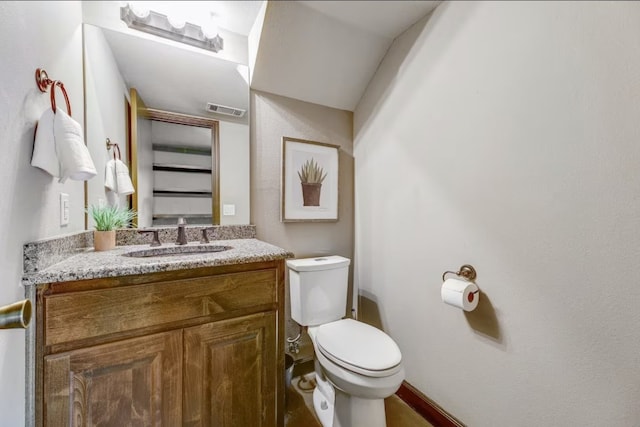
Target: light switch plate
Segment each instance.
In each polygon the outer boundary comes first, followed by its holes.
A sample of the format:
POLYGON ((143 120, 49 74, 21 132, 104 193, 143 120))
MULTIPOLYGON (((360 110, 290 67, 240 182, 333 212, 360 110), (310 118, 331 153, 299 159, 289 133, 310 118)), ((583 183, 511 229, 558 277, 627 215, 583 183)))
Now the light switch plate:
POLYGON ((223 215, 226 216, 231 216, 235 215, 235 205, 233 204, 224 204, 223 207, 223 215))
POLYGON ((69 209, 69 195, 65 193, 60 193, 60 226, 64 226, 69 224, 69 218, 70 214, 69 209))

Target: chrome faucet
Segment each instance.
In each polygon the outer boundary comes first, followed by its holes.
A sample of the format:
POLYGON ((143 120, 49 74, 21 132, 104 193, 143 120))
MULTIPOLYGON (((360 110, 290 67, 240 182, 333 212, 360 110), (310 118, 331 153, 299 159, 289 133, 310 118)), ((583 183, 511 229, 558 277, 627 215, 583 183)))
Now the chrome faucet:
POLYGON ((186 222, 185 218, 181 217, 178 220, 177 228, 178 227, 177 239, 175 243, 177 245, 185 245, 189 242, 187 242, 186 234, 185 230, 186 222))

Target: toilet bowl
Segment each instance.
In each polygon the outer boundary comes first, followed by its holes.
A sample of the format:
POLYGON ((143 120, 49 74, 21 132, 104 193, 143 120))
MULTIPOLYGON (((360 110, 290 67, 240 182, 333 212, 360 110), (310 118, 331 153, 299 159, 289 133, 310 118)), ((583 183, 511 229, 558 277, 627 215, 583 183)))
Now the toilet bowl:
POLYGON ((379 329, 353 319, 344 319, 348 284, 348 268, 351 260, 338 256, 291 260, 287 261, 291 302, 291 316, 298 324, 308 327, 308 332, 314 345, 317 386, 313 393, 314 409, 324 427, 386 427, 384 399, 397 391, 405 377, 400 350, 392 338, 379 329))
POLYGON ((401 363, 401 354, 395 342, 383 332, 369 325, 350 319, 343 319, 331 323, 309 328, 308 332, 314 345, 315 355, 322 372, 316 374, 319 385, 314 393, 314 407, 324 427, 353 427, 357 426, 378 427, 386 427, 384 399, 397 391, 405 377, 404 369, 401 363))

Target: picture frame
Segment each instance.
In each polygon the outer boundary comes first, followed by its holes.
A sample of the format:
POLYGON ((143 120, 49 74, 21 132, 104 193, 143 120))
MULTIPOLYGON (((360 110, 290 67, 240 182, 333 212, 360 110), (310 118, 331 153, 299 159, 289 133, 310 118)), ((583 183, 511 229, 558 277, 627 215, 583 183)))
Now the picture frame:
POLYGON ((338 222, 339 154, 339 146, 326 143, 288 137, 282 137, 281 222, 338 222))

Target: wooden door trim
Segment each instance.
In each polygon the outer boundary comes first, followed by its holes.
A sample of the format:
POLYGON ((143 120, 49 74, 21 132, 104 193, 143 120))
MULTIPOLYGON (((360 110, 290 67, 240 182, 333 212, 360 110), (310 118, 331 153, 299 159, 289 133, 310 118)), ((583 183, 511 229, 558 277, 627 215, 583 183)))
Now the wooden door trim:
MULTIPOLYGON (((146 107, 140 97, 139 97, 135 88, 130 88, 130 112, 129 116, 130 148, 130 154, 129 163, 131 174, 132 184, 136 192, 132 194, 132 200, 131 202, 132 208, 137 214, 139 205, 138 200, 138 148, 138 136, 137 121, 138 115, 144 116, 145 114, 146 107)), ((132 226, 137 229, 138 226, 138 220, 137 216, 132 221, 132 226)))

